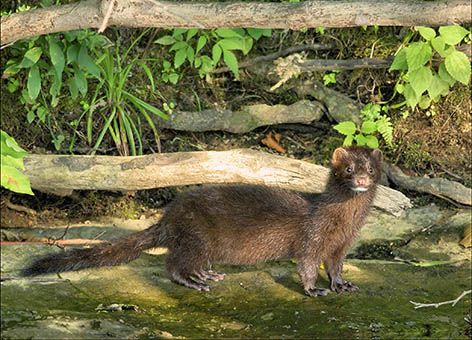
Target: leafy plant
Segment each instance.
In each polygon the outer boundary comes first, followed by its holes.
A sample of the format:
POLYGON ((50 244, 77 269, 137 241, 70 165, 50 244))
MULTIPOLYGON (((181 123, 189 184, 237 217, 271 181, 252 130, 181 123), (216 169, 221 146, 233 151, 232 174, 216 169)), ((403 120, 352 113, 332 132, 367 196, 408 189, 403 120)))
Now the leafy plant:
POLYGON ((428 109, 432 103, 437 102, 441 96, 448 94, 451 87, 458 81, 466 85, 470 82, 471 70, 470 62, 465 54, 455 48, 472 32, 462 27, 456 26, 444 26, 439 28, 438 33, 432 28, 419 26, 415 28, 422 38, 422 41, 414 42, 400 49, 390 67, 390 71, 401 71, 401 77, 395 88, 396 91, 404 96, 405 100, 404 104, 413 109, 418 105, 422 109, 428 109))
POLYGON ((354 142, 360 146, 367 146, 371 148, 379 148, 379 141, 375 134, 380 134, 388 146, 392 148, 393 134, 393 128, 389 117, 385 116, 388 110, 388 106, 381 106, 377 104, 369 103, 360 111, 362 123, 359 127, 353 121, 348 121, 342 122, 334 126, 334 129, 340 133, 346 136, 342 145, 351 146, 354 142))
POLYGON ((40 95, 44 98, 45 108, 48 104, 54 107, 58 104, 59 98, 63 85, 67 84, 70 96, 74 99, 80 95, 85 96, 88 90, 87 79, 91 77, 99 77, 99 70, 89 53, 95 46, 104 44, 104 39, 92 31, 80 30, 32 38, 28 40, 15 43, 11 48, 11 54, 15 57, 7 61, 6 68, 3 73, 3 77, 8 79, 9 83, 7 87, 10 92, 15 92, 22 87, 21 100, 27 106, 34 106, 40 95), (26 78, 26 83, 22 80, 26 78))
POLYGON ((23 159, 28 153, 20 147, 13 138, 4 131, 0 129, 0 149, 1 171, 1 186, 15 192, 33 195, 30 183, 29 178, 20 171, 24 169, 23 159))
POLYGON ((323 77, 323 81, 324 85, 335 84, 337 83, 336 77, 339 72, 340 71, 332 71, 334 72, 326 73, 323 77))
POLYGON ((98 66, 100 82, 96 88, 90 104, 84 104, 84 111, 77 124, 86 115, 86 138, 88 143, 93 146, 91 153, 94 154, 101 144, 106 133, 109 133, 121 155, 130 155, 142 154, 143 149, 141 127, 141 122, 143 118, 151 128, 157 145, 158 143, 158 133, 155 125, 150 115, 156 115, 167 120, 167 114, 139 98, 139 94, 127 87, 127 80, 130 74, 135 68, 140 67, 148 77, 153 93, 155 89, 154 79, 151 72, 147 65, 137 57, 128 62, 129 52, 133 47, 146 32, 145 30, 129 47, 125 52, 121 53, 119 46, 106 49, 104 54, 99 59, 98 66), (97 138, 93 142, 93 135, 94 123, 101 117, 104 123, 97 138))
POLYGON ((222 59, 237 79, 239 77, 238 62, 236 55, 234 51, 240 51, 246 56, 252 48, 254 43, 263 36, 271 37, 272 33, 271 29, 259 29, 255 28, 241 29, 235 29, 222 28, 208 31, 194 29, 174 29, 171 35, 166 35, 156 40, 155 43, 171 47, 168 51, 175 52, 173 62, 173 72, 170 68, 170 61, 163 60, 163 66, 164 74, 171 74, 166 77, 170 82, 175 81, 179 73, 175 71, 187 62, 198 70, 201 77, 209 73, 222 59), (206 54, 211 50, 211 54, 206 54))
POLYGON ((90 78, 96 78, 100 77, 100 72, 93 58, 90 53, 105 42, 104 38, 89 30, 80 30, 32 38, 28 40, 18 42, 11 46, 10 52, 14 57, 7 61, 2 77, 8 79, 7 90, 12 93, 21 90, 20 101, 24 106, 26 113, 26 119, 29 124, 36 122, 45 125, 50 132, 52 141, 57 151, 61 149, 61 145, 65 138, 61 133, 57 134, 51 126, 50 108, 57 106, 61 98, 70 98, 75 101, 79 96, 84 97, 88 94, 88 85, 90 78), (68 89, 68 95, 63 94, 64 84, 68 89))

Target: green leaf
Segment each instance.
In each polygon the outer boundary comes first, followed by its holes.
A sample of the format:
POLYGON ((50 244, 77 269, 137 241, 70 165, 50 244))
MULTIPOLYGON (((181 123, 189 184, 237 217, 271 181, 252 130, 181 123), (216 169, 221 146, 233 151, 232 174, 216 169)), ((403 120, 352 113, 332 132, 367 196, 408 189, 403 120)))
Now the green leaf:
POLYGON ((18 158, 23 157, 27 155, 27 152, 17 144, 17 142, 3 130, 0 130, 0 148, 1 154, 5 155, 9 155, 15 158, 18 158))
POLYGON ((7 88, 7 89, 10 93, 14 93, 18 89, 20 84, 18 79, 11 79, 8 81, 7 88))
POLYGON ((363 134, 359 134, 354 137, 355 141, 356 139, 356 144, 360 146, 362 146, 366 145, 367 141, 367 139, 363 134))
POLYGON ((352 135, 347 135, 344 140, 343 142, 343 146, 351 146, 354 139, 354 136, 352 135))
POLYGON ((236 57, 233 52, 232 52, 228 50, 223 50, 223 59, 225 63, 235 76, 236 79, 240 78, 239 77, 239 73, 238 62, 236 57))
POLYGON ((430 59, 432 55, 432 49, 429 43, 425 42, 415 42, 410 45, 406 50, 406 57, 409 71, 415 70, 421 67, 427 63, 430 59))
POLYGON ((92 75, 97 78, 100 78, 100 70, 93 60, 89 55, 87 49, 87 45, 83 44, 82 44, 79 51, 78 58, 77 62, 84 70, 92 75))
POLYGON ((134 105, 142 108, 153 113, 154 114, 166 120, 168 119, 168 117, 165 113, 153 106, 149 104, 138 98, 126 91, 122 92, 132 101, 134 105))
POLYGON ((436 34, 435 30, 429 27, 419 26, 415 27, 415 28, 420 34, 424 39, 428 41, 432 39, 436 36, 436 34))
POLYGON ((421 109, 425 110, 426 109, 430 106, 431 102, 431 98, 429 96, 425 95, 422 95, 418 103, 418 105, 421 109))
POLYGON ((224 28, 219 28, 221 29, 216 29, 215 32, 217 35, 223 38, 233 38, 235 37, 240 38, 243 36, 236 31, 236 30, 224 28))
POLYGON ((417 105, 418 101, 418 97, 415 91, 411 85, 410 84, 406 84, 405 87, 403 94, 406 100, 408 105, 412 108, 413 108, 417 105))
POLYGON ((155 87, 154 78, 152 73, 148 66, 143 62, 140 62, 140 65, 143 70, 148 78, 148 81, 149 79, 151 85, 151 89, 154 93, 155 89, 155 87))
POLYGON ((263 34, 263 33, 262 29, 256 28, 248 28, 246 29, 249 35, 256 40, 258 40, 263 34))
POLYGON ((271 37, 272 35, 272 29, 268 28, 269 29, 265 28, 267 29, 262 29, 263 33, 263 36, 267 37, 271 37))
POLYGON ((60 79, 57 74, 54 74, 51 85, 49 90, 49 94, 53 97, 52 99, 54 100, 56 96, 57 96, 61 93, 60 92, 62 85, 62 76, 60 79))
POLYGON ((175 43, 176 41, 174 37, 167 35, 158 39, 153 43, 155 43, 163 45, 171 45, 175 43))
POLYGON ((429 87, 428 88, 428 92, 429 96, 433 99, 437 98, 441 95, 446 94, 449 90, 449 86, 448 82, 442 79, 439 75, 435 75, 432 80, 429 87))
POLYGON ((243 40, 243 46, 242 51, 244 55, 247 55, 252 48, 253 46, 253 42, 254 40, 250 37, 245 37, 243 40))
POLYGON ((440 78, 448 83, 451 88, 455 83, 457 81, 449 74, 444 63, 441 63, 438 70, 438 74, 440 78))
POLYGON ((179 75, 176 73, 172 73, 168 75, 168 79, 171 83, 175 85, 175 83, 176 85, 179 79, 179 75))
POLYGON ((46 116, 48 112, 48 111, 44 106, 40 106, 36 111, 36 114, 40 121, 43 123, 45 122, 46 116))
POLYGON ((71 96, 72 99, 76 99, 78 97, 78 93, 79 93, 77 85, 75 79, 75 77, 70 77, 67 81, 67 82, 71 96))
POLYGON ((27 84, 28 94, 31 99, 36 99, 39 94, 41 87, 41 78, 39 69, 37 65, 35 64, 29 69, 27 84))
POLYGON ((6 165, 2 165, 1 178, 1 186, 2 186, 10 190, 18 193, 22 193, 32 195, 34 195, 31 189, 29 178, 19 171, 19 170, 12 166, 6 165))
POLYGON ((453 78, 466 85, 468 84, 470 79, 471 73, 471 65, 466 55, 462 52, 458 51, 454 51, 449 55, 445 59, 445 65, 448 72, 453 78))
POLYGON ((207 38, 204 36, 200 36, 197 42, 196 53, 196 54, 204 47, 207 42, 207 38))
POLYGON ((26 52, 21 63, 17 66, 20 68, 28 68, 36 64, 42 54, 42 50, 41 47, 33 47, 26 52))
POLYGON ((4 166, 12 166, 20 170, 24 170, 24 164, 23 157, 18 158, 7 155, 1 154, 0 157, 0 168, 4 166))
POLYGON ((176 52, 174 60, 174 66, 175 68, 179 68, 185 61, 187 57, 187 50, 185 49, 181 49, 176 52))
POLYGON ((53 139, 53 143, 55 147, 55 148, 58 152, 61 148, 61 145, 65 138, 61 133, 60 135, 59 135, 53 139))
POLYGON ((410 83, 414 90, 417 96, 418 97, 426 91, 430 84, 433 78, 432 72, 429 67, 424 66, 414 70, 408 73, 410 83))
POLYGON ((224 50, 243 50, 244 40, 239 38, 226 38, 228 39, 223 39, 218 42, 218 45, 224 50))
POLYGON ((400 83, 398 83, 395 85, 395 89, 398 93, 402 94, 404 90, 404 84, 400 83))
POLYGON ((431 44, 435 50, 439 53, 440 56, 444 58, 445 56, 445 42, 443 37, 441 36, 437 36, 439 37, 436 37, 431 40, 431 44))
POLYGON ((183 49, 185 49, 189 46, 187 42, 180 41, 178 42, 177 42, 173 45, 172 46, 169 50, 170 51, 175 51, 183 49))
POLYGON ((393 147, 393 128, 389 117, 383 116, 378 120, 376 121, 378 130, 389 147, 393 147))
POLYGON ((55 69, 57 77, 62 77, 62 73, 64 69, 65 63, 65 59, 64 54, 61 48, 57 42, 56 43, 55 39, 51 38, 50 40, 49 38, 49 52, 52 64, 53 64, 55 69))
POLYGON ((377 131, 377 126, 375 122, 371 121, 364 121, 362 124, 361 128, 361 132, 365 133, 366 134, 371 134, 376 131, 377 131))
POLYGON ((70 64, 76 62, 78 58, 79 48, 79 46, 74 44, 74 45, 69 46, 67 49, 66 56, 67 54, 67 63, 70 64))
POLYGON ((460 41, 461 43, 462 39, 470 32, 468 30, 462 27, 457 25, 452 25, 454 26, 444 26, 439 28, 439 32, 440 34, 444 39, 447 44, 452 45, 457 45, 460 41))
POLYGON ((187 41, 188 41, 197 34, 199 30, 197 29, 189 29, 187 32, 186 42, 187 41))
POLYGON ((212 60, 214 65, 216 65, 219 61, 221 57, 222 53, 222 51, 221 47, 217 44, 215 44, 212 48, 212 60))
POLYGON ((181 37, 186 31, 187 33, 187 29, 179 28, 175 28, 177 29, 174 29, 172 36, 180 40, 183 38, 181 37))
POLYGON ((193 63, 195 55, 194 49, 190 46, 189 46, 186 51, 187 58, 191 64, 192 63, 193 63))
POLYGON ((334 126, 333 128, 340 133, 344 135, 353 135, 356 131, 357 129, 355 123, 351 121, 344 121, 334 126))
POLYGON ((399 70, 404 71, 408 70, 408 66, 406 56, 406 48, 402 48, 397 54, 394 59, 389 69, 390 72, 394 70, 399 70))
POLYGON ((375 149, 379 147, 379 143, 378 138, 372 135, 367 135, 369 136, 365 136, 366 141, 366 145, 371 148, 375 149))
POLYGON ((80 69, 76 68, 75 67, 74 81, 79 92, 84 96, 86 95, 88 89, 87 82, 86 78, 84 74, 80 69))
POLYGON ((36 116, 35 115, 34 109, 33 111, 32 109, 28 111, 26 118, 27 118, 27 121, 30 125, 34 120, 36 116))

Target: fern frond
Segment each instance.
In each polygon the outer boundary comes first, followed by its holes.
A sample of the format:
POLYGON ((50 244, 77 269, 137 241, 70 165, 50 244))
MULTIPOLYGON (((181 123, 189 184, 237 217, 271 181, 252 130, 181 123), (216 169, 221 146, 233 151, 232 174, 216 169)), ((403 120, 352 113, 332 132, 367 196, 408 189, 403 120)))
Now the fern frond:
POLYGON ((377 129, 380 133, 385 141, 389 147, 393 147, 393 127, 389 117, 384 116, 380 116, 378 120, 376 121, 377 125, 377 129))

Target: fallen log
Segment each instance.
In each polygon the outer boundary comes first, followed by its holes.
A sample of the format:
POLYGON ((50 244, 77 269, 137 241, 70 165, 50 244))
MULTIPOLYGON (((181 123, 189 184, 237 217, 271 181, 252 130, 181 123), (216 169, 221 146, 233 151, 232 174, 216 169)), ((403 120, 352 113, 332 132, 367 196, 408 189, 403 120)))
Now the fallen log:
POLYGON ((191 112, 175 111, 170 115, 167 121, 159 119, 159 126, 176 130, 200 132, 207 131, 225 131, 233 133, 246 133, 253 130, 258 127, 268 125, 298 123, 310 124, 312 122, 317 121, 324 115, 324 106, 319 102, 306 100, 302 100, 290 105, 274 105, 258 104, 246 106, 242 106, 239 110, 235 111, 224 109, 211 109, 191 112))
POLYGON ((401 170, 401 169, 394 165, 385 163, 383 168, 389 179, 397 186, 404 189, 419 192, 431 194, 443 199, 450 199, 461 204, 472 206, 472 189, 466 187, 460 183, 441 178, 435 178, 413 177, 405 175, 401 170))
MULTIPOLYGON (((319 192, 323 190, 329 170, 325 167, 298 160, 247 149, 239 149, 228 151, 182 152, 131 157, 44 155, 30 155, 25 158, 25 173, 30 179, 32 187, 37 190, 64 195, 71 194, 73 190, 113 190, 128 191, 177 186, 200 184, 237 183, 259 184, 309 192, 319 192)), ((374 206, 395 215, 399 215, 403 209, 411 206, 409 199, 400 192, 381 186, 375 199, 374 206)))
POLYGON ((302 82, 297 82, 294 86, 294 91, 301 97, 311 96, 321 103, 326 107, 328 116, 337 122, 347 121, 351 120, 358 124, 361 124, 360 112, 362 105, 358 102, 339 92, 329 88, 318 81, 307 80, 302 82))
POLYGON ((88 0, 65 5, 55 6, 2 16, 0 20, 2 45, 34 36, 86 28, 98 28, 102 31, 107 26, 136 27, 187 28, 250 27, 268 28, 297 29, 320 27, 355 27, 365 25, 392 26, 439 26, 471 22, 470 11, 470 2, 466 0, 410 1, 405 0, 392 2, 371 0, 341 1, 308 1, 296 3, 245 2, 213 2, 209 3, 177 2, 150 0, 88 0))

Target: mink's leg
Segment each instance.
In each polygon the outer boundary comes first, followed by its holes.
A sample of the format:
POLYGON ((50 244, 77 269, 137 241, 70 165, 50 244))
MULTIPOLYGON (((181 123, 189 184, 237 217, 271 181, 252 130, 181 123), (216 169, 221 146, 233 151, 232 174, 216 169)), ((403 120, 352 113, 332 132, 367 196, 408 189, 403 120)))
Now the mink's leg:
POLYGON ((320 261, 309 261, 305 259, 300 259, 297 268, 299 274, 303 285, 305 294, 313 297, 320 296, 324 296, 329 293, 329 289, 319 288, 315 287, 315 283, 317 278, 320 261))
POLYGON ((329 278, 330 282, 330 289, 338 293, 344 292, 348 292, 357 291, 359 288, 351 282, 345 281, 342 278, 342 274, 343 262, 347 248, 347 245, 346 245, 339 248, 335 251, 326 259, 324 261, 325 270, 329 278))
POLYGON ((186 242, 187 240, 183 236, 178 247, 169 247, 169 253, 166 260, 166 268, 170 275, 172 281, 190 288, 202 291, 209 291, 210 287, 205 282, 206 276, 202 274, 202 269, 208 261, 204 254, 206 254, 203 245, 196 237, 189 238, 191 242, 186 242))

